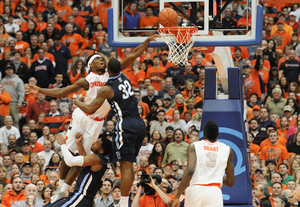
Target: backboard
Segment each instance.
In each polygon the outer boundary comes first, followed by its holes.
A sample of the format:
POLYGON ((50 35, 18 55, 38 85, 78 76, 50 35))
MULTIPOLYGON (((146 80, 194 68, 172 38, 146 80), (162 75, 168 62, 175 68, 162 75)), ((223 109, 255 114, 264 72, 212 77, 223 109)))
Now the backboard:
MULTIPOLYGON (((211 0, 161 0, 159 1, 146 3, 146 8, 148 5, 154 7, 154 15, 159 13, 163 8, 170 7, 177 11, 183 11, 183 13, 179 13, 183 18, 182 22, 179 26, 183 27, 188 25, 192 22, 198 26, 198 31, 194 45, 195 47, 208 46, 242 46, 260 44, 262 37, 262 29, 263 25, 262 21, 263 15, 263 10, 262 6, 258 4, 258 0, 234 1, 240 4, 240 8, 250 7, 250 10, 246 9, 243 15, 245 24, 237 26, 227 27, 223 26, 223 20, 222 15, 230 2, 233 1, 211 0), (231 35, 224 35, 224 33, 231 33, 231 35)), ((112 8, 109 9, 108 14, 108 42, 110 46, 119 47, 135 47, 142 43, 146 38, 152 34, 157 32, 157 27, 140 27, 140 23, 135 27, 131 27, 126 24, 126 11, 130 9, 130 8, 126 0, 112 0, 112 8), (128 34, 136 34, 133 36, 129 37, 128 34)), ((162 38, 157 38, 157 42, 151 42, 148 47, 166 47, 166 45, 162 38)), ((146 12, 141 10, 142 11, 137 12, 141 17, 146 16, 146 12)), ((137 2, 142 2, 145 0, 141 0, 137 2)), ((158 27, 162 27, 159 23, 158 27)))

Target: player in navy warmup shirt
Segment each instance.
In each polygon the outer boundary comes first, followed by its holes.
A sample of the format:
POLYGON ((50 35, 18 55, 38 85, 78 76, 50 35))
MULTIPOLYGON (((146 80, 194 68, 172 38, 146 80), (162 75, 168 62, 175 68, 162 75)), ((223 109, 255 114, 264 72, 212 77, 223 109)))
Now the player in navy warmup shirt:
MULTIPOLYGON (((74 102, 82 111, 88 114, 93 114, 103 103, 107 99, 115 113, 118 121, 116 127, 114 142, 114 146, 117 158, 120 162, 121 166, 121 193, 122 197, 120 202, 122 206, 128 206, 128 197, 131 186, 134 179, 133 163, 139 151, 146 132, 145 124, 138 114, 137 106, 138 102, 132 89, 131 83, 125 75, 120 72, 132 63, 134 59, 126 57, 121 63, 116 59, 112 59, 107 63, 108 72, 110 77, 105 86, 100 89, 94 101, 87 105, 87 104, 82 103, 80 99, 74 102)), ((144 49, 145 50, 150 41, 154 40, 158 36, 153 35, 132 51, 139 51, 141 55, 144 49)))
POLYGON ((74 156, 70 153, 65 144, 66 142, 62 135, 56 135, 57 140, 61 147, 65 160, 71 166, 83 166, 79 175, 77 179, 76 184, 74 188, 74 192, 67 197, 61 199, 47 206, 56 207, 66 207, 70 206, 83 207, 88 207, 93 206, 93 201, 97 191, 101 188, 103 180, 103 176, 108 168, 108 161, 105 156, 109 154, 112 149, 112 145, 111 141, 106 138, 100 138, 95 142, 93 143, 92 148, 93 154, 86 155, 82 143, 83 137, 81 133, 77 133, 75 136, 76 138, 76 142, 80 156, 74 156))

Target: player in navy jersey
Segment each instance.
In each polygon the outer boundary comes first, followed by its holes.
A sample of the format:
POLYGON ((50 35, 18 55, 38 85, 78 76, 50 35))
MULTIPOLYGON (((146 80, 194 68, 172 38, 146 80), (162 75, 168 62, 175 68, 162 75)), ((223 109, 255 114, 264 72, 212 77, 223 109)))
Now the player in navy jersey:
MULTIPOLYGON (((111 59, 108 63, 107 68, 110 77, 104 87, 99 90, 96 99, 89 104, 81 103, 82 99, 75 100, 75 104, 83 111, 88 114, 91 114, 99 108, 104 102, 107 99, 115 113, 117 120, 114 142, 114 148, 117 158, 121 165, 121 194, 122 196, 121 201, 121 206, 128 206, 128 197, 131 186, 134 179, 133 163, 138 153, 145 135, 146 131, 145 125, 143 121, 139 116, 137 106, 138 102, 134 94, 130 80, 125 75, 121 73, 124 64, 116 59, 111 59)), ((157 35, 153 35, 140 45, 138 48, 146 48, 149 42, 156 39, 157 35)))
POLYGON ((57 140, 61 147, 66 163, 70 166, 83 166, 79 175, 77 179, 75 187, 73 192, 67 197, 61 199, 48 206, 55 207, 69 207, 67 206, 86 207, 93 206, 93 201, 97 191, 101 188, 103 180, 102 178, 108 168, 108 161, 105 156, 109 154, 112 150, 112 142, 106 138, 100 138, 95 142, 93 144, 91 149, 94 154, 87 155, 82 144, 83 137, 82 133, 77 133, 75 136, 78 149, 80 156, 73 156, 69 151, 66 146, 66 142, 64 138, 61 134, 56 135, 57 140))

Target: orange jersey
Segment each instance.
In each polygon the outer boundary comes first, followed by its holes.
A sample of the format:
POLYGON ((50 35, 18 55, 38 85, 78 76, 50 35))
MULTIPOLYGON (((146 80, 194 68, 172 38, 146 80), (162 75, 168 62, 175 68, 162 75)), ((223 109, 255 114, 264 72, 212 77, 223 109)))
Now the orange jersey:
MULTIPOLYGON (((271 144, 270 140, 268 138, 266 139, 260 143, 260 149, 264 149, 262 148, 264 147, 271 144)), ((278 143, 279 144, 283 146, 287 146, 286 145, 287 140, 284 138, 280 136, 279 136, 277 141, 278 143)))
MULTIPOLYGON (((270 71, 271 67, 269 60, 266 60, 265 58, 264 62, 264 66, 268 69, 269 69, 270 71)), ((256 64, 256 59, 253 59, 251 62, 253 66, 256 64)))
MULTIPOLYGON (((181 115, 181 119, 184 119, 184 113, 189 110, 185 109, 182 113, 181 115)), ((195 108, 192 112, 192 118, 197 112, 197 111, 195 108)))
POLYGON ((105 28, 109 27, 107 25, 107 12, 110 7, 111 7, 111 3, 107 4, 103 2, 104 3, 99 4, 95 10, 94 9, 94 14, 98 16, 99 16, 101 22, 105 28))
POLYGON ((154 16, 150 17, 147 16, 143 17, 140 21, 140 28, 144 28, 151 27, 151 28, 158 25, 158 17, 154 16))
POLYGON ((74 23, 79 26, 80 26, 80 27, 82 30, 83 31, 85 27, 85 20, 79 15, 78 14, 74 20, 74 23))
POLYGON ((258 98, 262 97, 261 96, 261 93, 259 77, 258 71, 254 69, 252 69, 252 73, 248 76, 244 78, 245 86, 245 87, 247 90, 247 101, 249 101, 250 95, 254 92, 258 94, 258 98))
MULTIPOLYGON (((284 30, 291 36, 292 36, 294 32, 292 27, 289 25, 285 23, 284 24, 283 30, 284 30)), ((277 24, 273 26, 271 31, 271 35, 273 35, 277 30, 278 32, 278 29, 277 24)))
MULTIPOLYGON (((245 14, 242 18, 241 17, 237 23, 238 28, 239 26, 243 26, 247 27, 247 18, 245 16, 245 14)), ((251 26, 251 19, 252 19, 250 15, 248 18, 248 26, 251 26)))
MULTIPOLYGON (((151 79, 151 77, 157 76, 161 79, 164 79, 164 75, 165 75, 166 68, 159 66, 158 68, 154 67, 152 67, 147 70, 147 74, 146 77, 151 79)), ((160 81, 152 80, 152 85, 157 91, 161 90, 160 81)))
POLYGON ((28 43, 24 41, 19 41, 21 42, 16 41, 15 44, 15 50, 19 50, 22 54, 24 53, 24 49, 27 47, 29 47, 29 44, 28 43))
POLYGON ((87 92, 84 90, 80 90, 82 91, 78 91, 68 95, 68 99, 69 98, 72 100, 78 98, 81 94, 81 97, 86 97, 87 92))
POLYGON ((105 31, 101 31, 101 32, 98 31, 94 33, 93 38, 93 39, 91 40, 96 41, 96 51, 98 48, 98 46, 104 42, 104 37, 106 33, 105 31))
POLYGON ((272 159, 276 161, 277 165, 277 166, 283 162, 283 160, 287 160, 289 159, 289 155, 287 150, 286 147, 283 146, 279 144, 275 145, 270 144, 262 148, 259 159, 261 160, 265 160, 266 161, 272 159))
POLYGON ((252 153, 256 156, 257 156, 260 150, 260 147, 257 145, 252 143, 250 147, 250 153, 252 153))
POLYGON ((76 54, 77 51, 81 50, 81 51, 85 49, 88 45, 88 44, 81 35, 77 34, 78 33, 74 33, 71 35, 67 35, 67 34, 63 36, 61 40, 62 44, 67 45, 68 42, 69 44, 68 48, 70 49, 72 57, 78 56, 76 54), (81 44, 81 46, 79 49, 79 45, 81 44))
POLYGON ((168 68, 173 66, 174 65, 170 62, 168 60, 165 66, 161 60, 160 62, 160 66, 165 68, 168 69, 168 68))

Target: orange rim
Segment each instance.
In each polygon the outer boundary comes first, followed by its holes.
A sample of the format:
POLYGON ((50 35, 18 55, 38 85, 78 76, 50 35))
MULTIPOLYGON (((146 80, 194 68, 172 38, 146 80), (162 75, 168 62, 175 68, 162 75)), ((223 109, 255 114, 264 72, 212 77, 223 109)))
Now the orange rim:
POLYGON ((158 32, 161 34, 168 34, 172 33, 175 37, 177 43, 188 43, 192 40, 191 39, 192 34, 194 34, 198 32, 198 29, 195 27, 166 27, 162 28, 158 28, 158 32))

